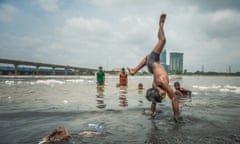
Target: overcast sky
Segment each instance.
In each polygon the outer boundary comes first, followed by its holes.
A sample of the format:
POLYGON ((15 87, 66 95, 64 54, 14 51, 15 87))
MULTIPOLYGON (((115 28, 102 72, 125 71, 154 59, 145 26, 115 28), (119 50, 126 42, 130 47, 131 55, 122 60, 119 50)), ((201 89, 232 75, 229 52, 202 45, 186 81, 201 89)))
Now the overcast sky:
POLYGON ((216 71, 225 72, 230 64, 232 72, 240 71, 240 0, 127 0, 0 0, 0 58, 12 59, 37 62, 93 68, 96 68, 101 65, 105 68, 109 70, 113 68, 135 66, 146 54, 150 53, 157 41, 157 36, 159 17, 162 12, 167 14, 166 24, 164 28, 167 40, 165 48, 169 52, 184 52, 184 69, 194 72, 200 70, 203 64, 205 71, 216 71))

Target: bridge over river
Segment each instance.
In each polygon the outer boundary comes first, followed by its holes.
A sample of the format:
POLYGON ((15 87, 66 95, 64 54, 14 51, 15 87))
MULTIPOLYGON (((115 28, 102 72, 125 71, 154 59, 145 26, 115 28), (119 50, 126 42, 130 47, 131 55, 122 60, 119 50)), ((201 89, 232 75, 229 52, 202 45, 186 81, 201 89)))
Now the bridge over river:
POLYGON ((43 63, 37 62, 23 61, 19 60, 3 59, 0 58, 0 64, 5 64, 5 66, 0 66, 0 74, 5 74, 20 75, 24 75, 22 74, 29 75, 33 74, 40 75, 44 74, 47 75, 67 75, 90 74, 94 74, 97 70, 98 69, 82 68, 83 67, 68 66, 53 64, 43 63))

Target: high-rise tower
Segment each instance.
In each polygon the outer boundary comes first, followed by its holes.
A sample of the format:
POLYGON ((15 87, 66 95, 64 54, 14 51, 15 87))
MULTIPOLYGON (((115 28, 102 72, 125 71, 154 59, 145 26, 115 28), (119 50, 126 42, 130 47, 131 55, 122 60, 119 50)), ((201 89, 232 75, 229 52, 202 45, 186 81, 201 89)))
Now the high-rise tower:
POLYGON ((171 52, 170 55, 170 63, 169 72, 175 74, 181 74, 183 71, 183 53, 173 52, 171 52))
POLYGON ((166 62, 167 54, 167 53, 165 49, 163 49, 163 50, 160 54, 160 64, 164 67, 167 72, 168 70, 166 62))

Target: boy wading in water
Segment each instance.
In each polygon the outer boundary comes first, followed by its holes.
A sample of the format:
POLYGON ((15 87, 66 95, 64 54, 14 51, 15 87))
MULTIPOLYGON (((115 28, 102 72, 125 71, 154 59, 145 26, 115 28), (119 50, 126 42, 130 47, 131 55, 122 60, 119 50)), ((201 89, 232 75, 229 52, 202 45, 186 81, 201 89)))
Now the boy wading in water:
MULTIPOLYGON (((165 95, 165 91, 167 92, 172 102, 172 107, 174 115, 174 119, 176 122, 181 119, 179 116, 179 106, 177 98, 174 93, 173 89, 171 87, 168 82, 169 82, 167 73, 162 65, 160 65, 159 61, 159 57, 162 50, 166 42, 166 38, 165 37, 163 28, 166 17, 166 14, 162 14, 160 17, 159 26, 158 37, 158 41, 152 52, 145 57, 135 68, 128 68, 129 73, 132 75, 133 75, 146 65, 147 65, 149 72, 151 72, 153 75, 154 80, 153 81, 153 87, 157 89, 161 96, 163 96, 165 95)), ((152 113, 155 113, 156 111, 156 102, 152 102, 151 109, 152 113)))

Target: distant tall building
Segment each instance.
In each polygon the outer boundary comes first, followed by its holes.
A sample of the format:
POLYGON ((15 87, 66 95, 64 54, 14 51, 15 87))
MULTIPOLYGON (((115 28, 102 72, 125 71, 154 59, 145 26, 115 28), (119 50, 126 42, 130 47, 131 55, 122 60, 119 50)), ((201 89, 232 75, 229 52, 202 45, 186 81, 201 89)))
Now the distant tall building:
POLYGON ((202 67, 201 70, 202 68, 201 72, 204 73, 204 65, 202 65, 202 67))
POLYGON ((160 64, 166 64, 166 56, 167 54, 165 48, 160 54, 160 64))
POLYGON ((183 53, 171 52, 170 55, 170 60, 169 71, 170 73, 179 74, 183 72, 183 53))
POLYGON ((167 53, 165 49, 160 53, 160 64, 164 67, 166 71, 168 70, 167 67, 166 61, 167 53))
POLYGON ((231 65, 229 65, 228 68, 228 73, 231 73, 231 65))

